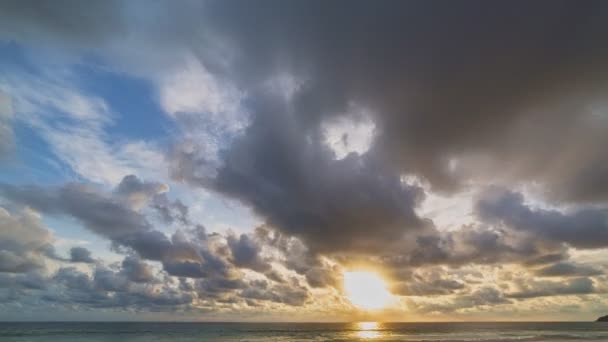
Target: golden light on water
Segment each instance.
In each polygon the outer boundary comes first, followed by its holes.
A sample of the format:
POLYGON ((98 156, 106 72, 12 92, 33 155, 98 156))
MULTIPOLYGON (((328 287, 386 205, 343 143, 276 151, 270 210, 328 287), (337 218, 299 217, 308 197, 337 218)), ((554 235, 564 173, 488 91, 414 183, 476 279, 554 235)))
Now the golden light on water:
POLYGON ((344 288, 347 296, 351 303, 363 309, 370 310, 380 309, 389 305, 392 299, 392 296, 388 290, 386 284, 383 279, 373 272, 361 271, 344 272, 344 288))
POLYGON ((359 330, 356 333, 357 337, 361 339, 375 339, 379 337, 380 337, 380 332, 378 330, 379 326, 377 322, 358 322, 357 325, 359 330))

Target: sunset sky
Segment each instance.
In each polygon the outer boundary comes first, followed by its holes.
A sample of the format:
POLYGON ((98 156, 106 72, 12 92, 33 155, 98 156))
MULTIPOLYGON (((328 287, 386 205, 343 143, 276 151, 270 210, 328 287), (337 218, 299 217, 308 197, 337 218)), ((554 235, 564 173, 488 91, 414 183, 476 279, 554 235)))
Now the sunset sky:
POLYGON ((591 320, 608 312, 608 1, 296 1, 0 0, 0 320, 197 320, 230 321, 332 321, 591 320))

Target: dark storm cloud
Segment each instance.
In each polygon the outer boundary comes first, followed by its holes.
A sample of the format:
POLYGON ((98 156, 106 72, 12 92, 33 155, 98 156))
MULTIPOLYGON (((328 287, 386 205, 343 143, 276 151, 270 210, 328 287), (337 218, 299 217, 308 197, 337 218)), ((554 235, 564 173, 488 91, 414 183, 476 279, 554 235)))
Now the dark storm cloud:
POLYGON ((70 261, 75 262, 89 263, 93 263, 96 261, 91 257, 91 252, 87 249, 83 247, 74 247, 70 249, 70 261))
POLYGON ((476 204, 476 212, 481 219, 489 223, 502 224, 513 230, 530 234, 540 239, 564 243, 577 248, 603 248, 608 246, 608 216, 606 210, 594 208, 581 210, 570 213, 563 213, 555 210, 539 209, 532 208, 525 204, 523 195, 518 193, 498 188, 491 188, 483 193, 476 204))
MULTIPOLYGON (((453 190, 464 180, 534 181, 547 187, 546 193, 552 200, 595 201, 608 199, 605 152, 607 123, 601 100, 607 81, 608 6, 602 1, 468 2, 336 2, 310 1, 299 3, 276 1, 263 2, 212 1, 201 7, 189 4, 179 9, 170 2, 161 2, 149 9, 159 21, 129 20, 130 6, 113 2, 95 3, 94 8, 70 3, 41 4, 25 2, 3 3, 6 36, 27 41, 37 36, 80 45, 89 38, 102 46, 114 46, 126 34, 162 46, 163 54, 171 54, 169 46, 193 51, 213 74, 247 93, 247 111, 252 113, 251 126, 222 155, 223 164, 215 177, 199 172, 209 167, 206 160, 177 147, 170 157, 174 176, 242 200, 282 231, 301 237, 315 251, 377 251, 388 241, 399 239, 403 232, 425 225, 413 210, 422 191, 399 183, 400 174, 413 174, 429 182, 434 190, 453 190), (377 128, 375 140, 369 153, 336 160, 322 141, 322 124, 339 115, 353 120, 354 114, 349 112, 353 102, 369 109, 377 128), (302 84, 290 99, 268 95, 261 84, 284 72, 302 84), (220 42, 230 56, 219 61, 208 46, 210 36, 220 42), (104 20, 81 20, 103 12, 104 20), (163 32, 158 38, 145 32, 157 32, 159 26, 163 32)), ((140 62, 154 64, 158 60, 151 58, 140 62)))
POLYGON ((424 228, 425 222, 416 215, 413 209, 422 196, 422 189, 402 184, 398 175, 385 173, 366 158, 353 155, 338 161, 333 160, 329 150, 318 141, 306 137, 309 133, 297 124, 298 119, 284 112, 287 108, 268 103, 270 107, 258 115, 256 120, 225 155, 225 162, 213 184, 213 188, 243 201, 269 220, 269 223, 292 235, 300 237, 316 251, 333 252, 348 250, 378 250, 384 248, 386 244, 402 238, 406 231, 424 228))
POLYGON ((247 105, 252 114, 252 124, 222 155, 223 165, 211 179, 196 172, 207 168, 207 161, 177 150, 172 160, 176 178, 209 187, 245 202, 284 232, 301 237, 314 251, 378 251, 390 241, 398 240, 404 232, 425 225, 413 212, 422 191, 399 183, 402 173, 415 174, 439 190, 454 190, 463 179, 514 181, 535 181, 548 187, 551 199, 581 201, 608 198, 604 180, 607 118, 588 109, 599 103, 608 80, 604 66, 608 52, 603 42, 608 38, 608 9, 603 2, 501 2, 491 4, 473 1, 456 4, 403 2, 365 3, 324 2, 247 4, 228 2, 211 2, 206 9, 209 28, 236 50, 228 70, 217 71, 251 93, 247 105), (353 119, 349 109, 353 102, 370 109, 378 131, 370 152, 337 160, 323 143, 322 123, 337 115, 353 119), (304 82, 287 103, 281 96, 271 96, 257 85, 283 71, 304 82))
MULTIPOLYGON (((309 82, 294 100, 291 110, 302 120, 300 130, 316 126, 329 116, 345 111, 352 100, 373 108, 380 133, 373 150, 399 171, 417 174, 439 189, 452 189, 460 179, 449 171, 450 158, 461 159, 472 167, 495 171, 490 175, 536 180, 555 187, 557 197, 575 200, 582 200, 605 197, 608 193, 602 181, 607 163, 601 148, 606 142, 606 119, 589 117, 587 110, 601 96, 608 79, 604 68, 608 50, 603 43, 608 37, 608 8, 604 2, 497 2, 468 1, 459 3, 437 2, 326 2, 244 4, 239 2, 219 1, 208 4, 209 26, 237 50, 231 70, 241 86, 247 88, 274 73, 287 70, 309 82), (569 146, 568 152, 561 150, 565 139, 569 146), (475 158, 485 162, 477 166, 475 158), (546 165, 556 165, 548 171, 546 165)), ((270 106, 253 103, 254 121, 264 121, 270 106)), ((279 155, 273 165, 279 167, 286 160, 279 155)), ((272 130, 265 135, 279 137, 272 130)))

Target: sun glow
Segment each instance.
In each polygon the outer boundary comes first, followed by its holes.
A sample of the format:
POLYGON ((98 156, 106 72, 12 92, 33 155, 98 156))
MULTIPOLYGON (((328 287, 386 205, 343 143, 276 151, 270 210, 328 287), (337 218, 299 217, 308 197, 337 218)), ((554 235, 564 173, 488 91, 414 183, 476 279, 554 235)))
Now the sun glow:
POLYGON ((357 325, 357 331, 356 336, 360 338, 361 339, 375 339, 380 337, 381 335, 379 331, 378 332, 379 326, 377 322, 359 322, 357 325))
POLYGON ((380 309, 389 305, 392 298, 392 296, 386 288, 385 282, 376 273, 362 271, 344 272, 344 288, 347 296, 351 302, 353 304, 363 309, 370 310, 380 309))

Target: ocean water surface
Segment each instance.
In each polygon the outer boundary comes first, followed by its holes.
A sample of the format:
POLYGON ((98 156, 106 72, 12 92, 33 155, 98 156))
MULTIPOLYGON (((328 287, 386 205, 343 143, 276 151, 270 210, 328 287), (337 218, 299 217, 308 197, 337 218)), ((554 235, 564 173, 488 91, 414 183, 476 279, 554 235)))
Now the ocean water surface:
POLYGON ((150 323, 109 323, 52 323, 0 323, 0 341, 30 341, 34 342, 77 341, 89 341, 93 342, 106 341, 118 342, 125 341, 175 342, 184 341, 387 341, 464 342, 469 341, 486 342, 537 341, 579 342, 584 341, 608 341, 608 324, 604 323, 379 323, 372 322, 354 323, 150 323))

